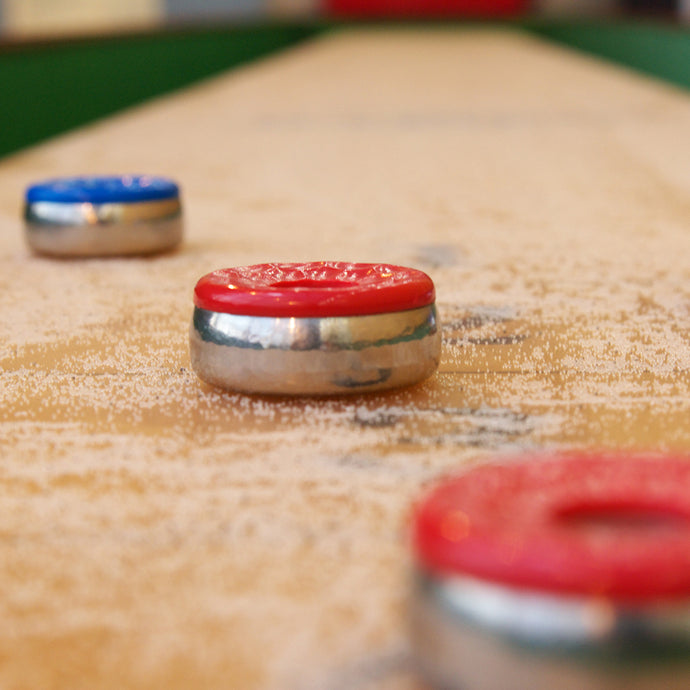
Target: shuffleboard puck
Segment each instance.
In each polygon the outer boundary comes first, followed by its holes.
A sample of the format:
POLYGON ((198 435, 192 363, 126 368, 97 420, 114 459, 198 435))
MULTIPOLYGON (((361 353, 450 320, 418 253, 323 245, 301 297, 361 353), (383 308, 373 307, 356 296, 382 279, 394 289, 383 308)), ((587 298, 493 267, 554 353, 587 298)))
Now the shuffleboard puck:
POLYGON ((49 180, 32 185, 26 190, 24 214, 26 239, 31 249, 42 254, 64 257, 93 257, 127 255, 144 255, 170 250, 180 243, 183 233, 179 185, 166 178, 142 175, 70 177, 49 180))
POLYGON ((416 566, 412 602, 413 647, 419 669, 435 688, 450 690, 681 690, 690 687, 690 458, 600 455, 570 455, 481 466, 440 484, 418 506, 414 515, 413 548, 416 566))
POLYGON ((440 359, 441 337, 434 300, 435 294, 433 281, 421 271, 392 265, 321 261, 304 263, 272 263, 217 270, 201 278, 193 291, 195 307, 190 334, 191 363, 200 378, 215 386, 248 393, 292 395, 327 395, 379 390, 413 384, 432 375, 440 359))

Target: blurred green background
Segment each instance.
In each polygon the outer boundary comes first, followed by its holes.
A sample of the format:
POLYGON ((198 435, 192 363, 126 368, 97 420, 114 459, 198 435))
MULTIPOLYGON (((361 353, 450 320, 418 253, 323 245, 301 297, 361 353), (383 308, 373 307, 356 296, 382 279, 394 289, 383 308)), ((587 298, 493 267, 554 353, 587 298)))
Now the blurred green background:
MULTIPOLYGON (((193 27, 85 38, 32 41, 0 41, 0 83, 4 89, 0 111, 0 157, 49 137, 153 97, 176 89, 208 76, 289 47, 342 24, 307 21, 292 21, 278 24, 231 24, 216 28, 193 27)), ((690 29, 687 25, 655 20, 573 20, 522 19, 509 22, 510 26, 600 57, 665 80, 683 88, 690 88, 690 29)), ((457 21, 458 28, 467 25, 457 21)))

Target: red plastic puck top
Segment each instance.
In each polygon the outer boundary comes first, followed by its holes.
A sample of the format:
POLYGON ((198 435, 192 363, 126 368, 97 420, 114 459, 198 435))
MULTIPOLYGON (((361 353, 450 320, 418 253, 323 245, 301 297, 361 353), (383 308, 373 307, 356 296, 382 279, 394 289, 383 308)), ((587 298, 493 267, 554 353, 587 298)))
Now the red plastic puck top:
POLYGON ((394 16, 414 16, 418 17, 437 16, 495 16, 516 14, 528 10, 528 4, 527 0, 325 0, 325 6, 327 13, 339 16, 375 16, 379 17, 394 16))
POLYGON ((609 597, 619 601, 644 601, 690 599, 690 458, 673 457, 567 456, 549 459, 539 459, 479 467, 440 485, 419 505, 415 515, 413 537, 417 560, 422 568, 438 575, 469 575, 499 584, 566 594, 609 597))
POLYGON ((435 301, 434 283, 426 274, 418 270, 393 265, 337 262, 310 262, 306 263, 276 263, 221 269, 206 275, 199 280, 194 290, 194 302, 197 307, 211 311, 242 315, 278 317, 321 317, 367 315, 408 310, 430 305, 435 301))

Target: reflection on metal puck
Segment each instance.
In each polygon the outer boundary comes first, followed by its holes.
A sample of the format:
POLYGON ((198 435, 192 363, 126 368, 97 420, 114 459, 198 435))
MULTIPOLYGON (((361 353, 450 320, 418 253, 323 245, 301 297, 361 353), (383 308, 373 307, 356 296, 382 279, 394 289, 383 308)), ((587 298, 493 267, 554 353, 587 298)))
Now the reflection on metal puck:
POLYGON ((327 395, 373 391, 414 384, 430 376, 436 369, 440 357, 441 337, 434 301, 433 282, 422 272, 390 265, 335 262, 312 262, 301 264, 269 264, 221 270, 203 277, 196 286, 194 315, 190 332, 191 364, 201 379, 215 386, 248 393, 288 395, 327 395))
POLYGON ((87 257, 152 254, 172 249, 181 242, 183 233, 182 212, 178 185, 165 178, 146 176, 125 176, 60 178, 39 183, 27 188, 24 213, 26 239, 30 247, 38 253, 66 257, 87 257))
POLYGON ((446 690, 682 690, 690 684, 690 458, 571 456, 480 467, 441 484, 420 504, 414 519, 415 570, 411 606, 411 626, 414 655, 420 672, 435 688, 446 690))

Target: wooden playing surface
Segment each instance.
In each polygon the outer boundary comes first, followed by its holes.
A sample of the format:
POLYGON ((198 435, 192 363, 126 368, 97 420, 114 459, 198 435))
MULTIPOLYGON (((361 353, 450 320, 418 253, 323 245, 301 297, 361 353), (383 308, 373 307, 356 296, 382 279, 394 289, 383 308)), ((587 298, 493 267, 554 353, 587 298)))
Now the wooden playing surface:
POLYGON ((598 447, 690 451, 690 97, 669 86, 507 30, 388 30, 338 32, 0 162, 0 449, 0 688, 141 689, 412 690, 420 687, 410 671, 404 617, 408 570, 406 523, 411 503, 435 478, 457 468, 520 452, 598 447), (314 259, 383 261, 426 269, 435 282, 445 339, 440 372, 416 388, 365 397, 295 400, 245 397, 209 389, 190 370, 187 341, 195 279, 218 267, 268 261, 314 259), (178 252, 157 258, 71 261, 33 257, 24 246, 20 216, 23 190, 32 181, 66 173, 146 172, 173 176, 182 183, 188 239, 178 252))

